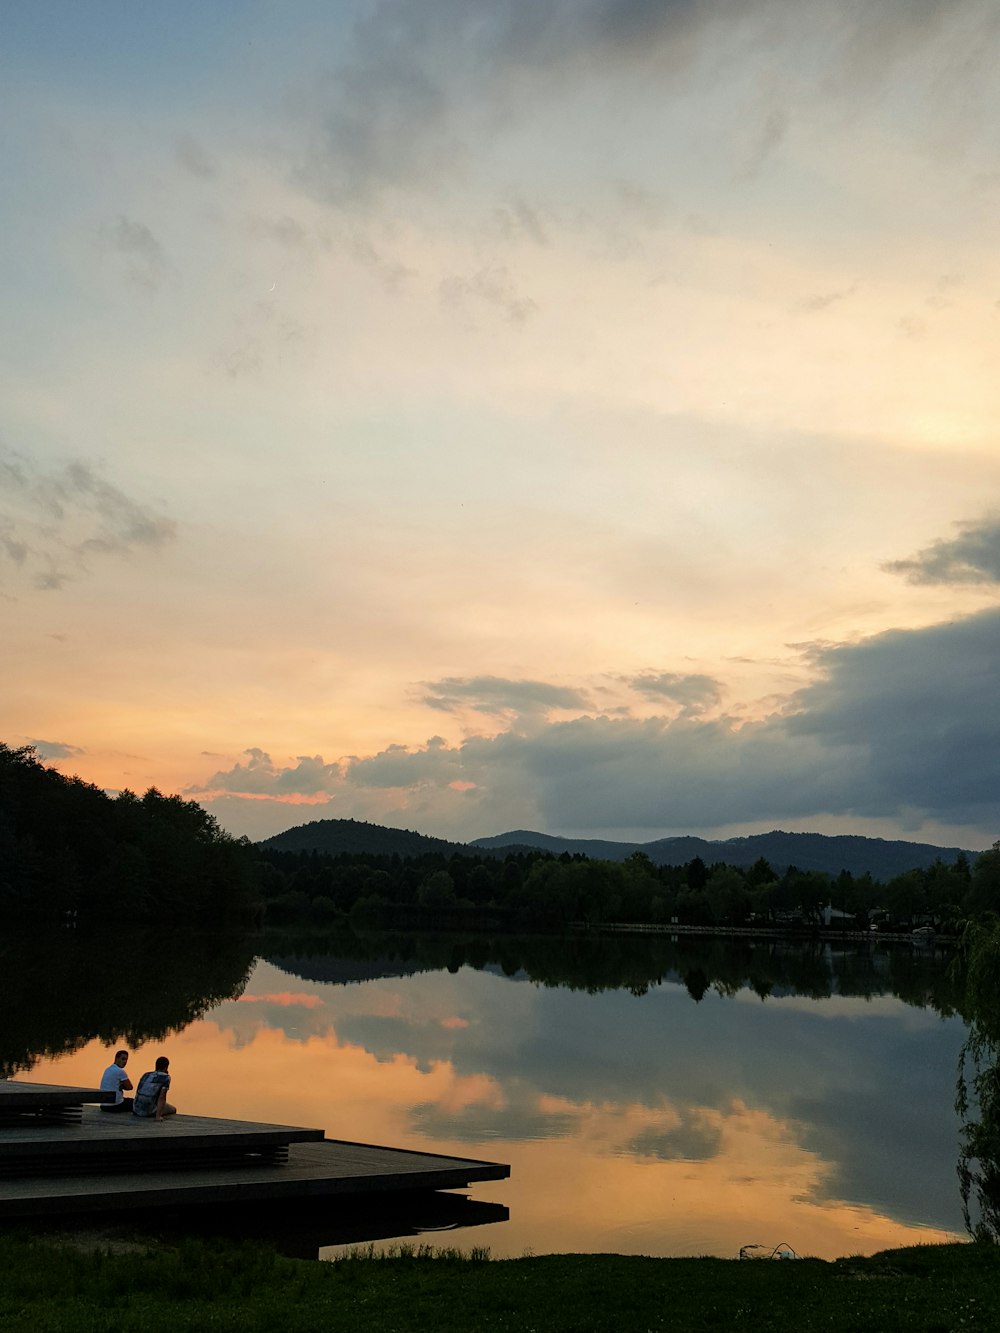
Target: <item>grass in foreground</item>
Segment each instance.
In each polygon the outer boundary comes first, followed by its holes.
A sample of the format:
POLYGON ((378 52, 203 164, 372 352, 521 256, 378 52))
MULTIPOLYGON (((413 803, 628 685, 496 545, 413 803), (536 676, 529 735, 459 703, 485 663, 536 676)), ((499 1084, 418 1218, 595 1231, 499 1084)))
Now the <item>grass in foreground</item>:
POLYGON ((799 1333, 871 1330, 959 1333, 1000 1328, 1000 1247, 971 1244, 918 1247, 828 1263, 817 1260, 775 1262, 570 1255, 490 1261, 481 1250, 471 1255, 399 1248, 382 1258, 361 1251, 331 1264, 286 1259, 259 1245, 187 1241, 174 1248, 153 1247, 146 1252, 90 1252, 50 1239, 0 1235, 0 1327, 7 1333, 92 1333, 158 1327, 171 1330, 297 1331, 516 1330, 522 1333, 574 1330, 770 1330, 799 1333))

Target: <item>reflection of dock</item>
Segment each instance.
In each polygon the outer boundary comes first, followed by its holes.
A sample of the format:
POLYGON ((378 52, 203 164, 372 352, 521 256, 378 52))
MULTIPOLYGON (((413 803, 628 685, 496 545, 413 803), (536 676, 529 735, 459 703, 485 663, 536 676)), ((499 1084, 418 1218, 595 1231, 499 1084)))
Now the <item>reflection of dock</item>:
POLYGON ((180 1115, 159 1122, 103 1113, 95 1103, 108 1098, 91 1090, 0 1082, 0 1220, 82 1213, 119 1213, 160 1208, 200 1209, 207 1205, 268 1205, 349 1198, 358 1202, 406 1192, 451 1189, 510 1176, 508 1165, 328 1139, 321 1130, 180 1115))

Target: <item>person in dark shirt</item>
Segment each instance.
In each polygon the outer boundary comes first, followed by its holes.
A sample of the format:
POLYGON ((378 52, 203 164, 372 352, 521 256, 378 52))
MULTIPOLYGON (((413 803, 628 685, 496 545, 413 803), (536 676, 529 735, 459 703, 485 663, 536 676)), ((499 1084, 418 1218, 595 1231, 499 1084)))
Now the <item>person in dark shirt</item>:
POLYGON ((142 1118, 152 1118, 159 1120, 176 1113, 176 1107, 167 1103, 166 1096, 171 1080, 169 1073, 169 1061, 167 1057, 161 1056, 156 1059, 154 1071, 147 1072, 140 1078, 133 1102, 132 1114, 142 1118))

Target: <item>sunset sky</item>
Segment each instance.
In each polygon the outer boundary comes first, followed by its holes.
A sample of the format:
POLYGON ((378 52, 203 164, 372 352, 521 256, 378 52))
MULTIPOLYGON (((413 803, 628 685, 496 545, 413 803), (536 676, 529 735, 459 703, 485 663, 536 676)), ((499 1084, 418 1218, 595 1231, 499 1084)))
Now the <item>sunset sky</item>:
POLYGON ((4 642, 0 737, 108 789, 157 787, 202 801, 230 831, 258 838, 313 818, 356 817, 462 840, 514 828, 620 838, 816 829, 985 847, 1000 835, 1000 10, 992 0, 411 0, 140 4, 64 2, 6 7, 0 57, 0 281, 0 609, 4 642))

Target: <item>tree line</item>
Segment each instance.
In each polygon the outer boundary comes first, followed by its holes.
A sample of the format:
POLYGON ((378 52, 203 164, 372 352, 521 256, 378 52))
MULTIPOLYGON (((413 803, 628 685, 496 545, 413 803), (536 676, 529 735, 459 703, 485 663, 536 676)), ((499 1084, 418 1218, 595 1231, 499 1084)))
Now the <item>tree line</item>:
POLYGON ((1000 907, 1000 844, 971 863, 964 855, 879 882, 869 874, 857 876, 845 871, 836 876, 789 867, 779 874, 763 858, 747 868, 705 863, 699 856, 681 866, 657 866, 641 851, 620 862, 588 859, 582 855, 523 852, 506 857, 432 854, 405 858, 364 853, 286 852, 261 848, 261 884, 269 920, 332 922, 340 917, 386 921, 433 920, 439 924, 460 924, 463 919, 498 925, 508 922, 555 930, 573 923, 724 926, 773 925, 818 926, 831 916, 846 928, 912 929, 923 923, 944 934, 958 931, 961 922, 1000 907))
POLYGON ((230 837, 198 803, 149 788, 141 797, 127 789, 116 795, 42 765, 32 747, 12 748, 0 743, 0 914, 4 917, 209 921, 236 917, 321 925, 352 919, 382 924, 560 930, 572 925, 817 926, 833 913, 844 927, 904 929, 924 924, 941 933, 957 932, 960 923, 1000 908, 1000 843, 971 862, 963 855, 880 882, 871 876, 773 868, 763 857, 747 868, 706 862, 697 856, 682 866, 657 865, 641 850, 618 862, 523 848, 501 860, 494 852, 435 850, 416 855, 285 851, 230 837))
POLYGON ((228 836, 209 813, 194 802, 150 788, 141 797, 127 789, 112 797, 96 786, 42 765, 32 746, 13 748, 0 743, 0 915, 57 920, 114 917, 135 922, 168 918, 195 921, 253 914, 259 907, 259 873, 251 843, 228 836))

